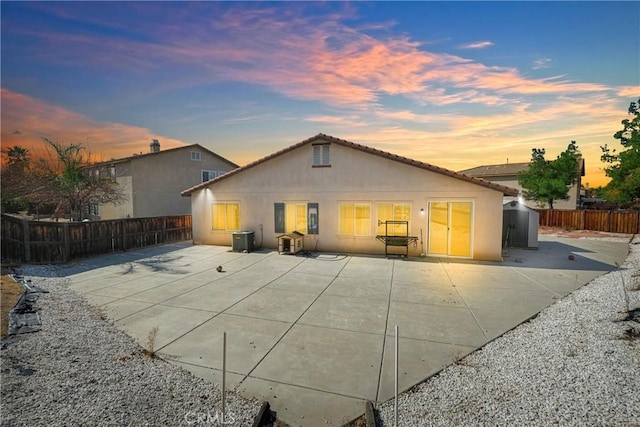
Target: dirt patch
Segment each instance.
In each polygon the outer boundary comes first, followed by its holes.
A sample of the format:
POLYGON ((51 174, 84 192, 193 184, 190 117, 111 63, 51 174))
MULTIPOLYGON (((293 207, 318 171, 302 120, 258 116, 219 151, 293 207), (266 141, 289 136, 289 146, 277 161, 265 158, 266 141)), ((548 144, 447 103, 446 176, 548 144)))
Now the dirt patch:
POLYGON ((16 304, 23 292, 23 288, 8 275, 1 275, 0 298, 0 330, 2 339, 8 335, 9 312, 16 304))
POLYGON ((555 227, 539 226, 539 234, 546 235, 553 235, 561 237, 574 238, 631 238, 633 235, 627 234, 588 230, 577 230, 555 227))

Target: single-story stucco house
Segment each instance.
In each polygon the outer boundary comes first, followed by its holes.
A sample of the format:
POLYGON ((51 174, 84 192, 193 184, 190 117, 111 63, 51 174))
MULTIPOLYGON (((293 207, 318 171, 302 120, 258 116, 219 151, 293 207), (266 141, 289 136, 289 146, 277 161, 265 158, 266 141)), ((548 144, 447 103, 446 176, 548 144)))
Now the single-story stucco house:
POLYGON ((255 231, 255 246, 277 249, 280 235, 296 231, 303 234, 304 249, 312 251, 385 254, 384 236, 411 235, 408 256, 441 256, 483 260, 501 260, 502 210, 504 196, 517 196, 518 190, 421 162, 323 134, 315 136, 182 192, 183 196, 191 196, 194 243, 232 246, 232 239, 236 231, 255 231), (398 221, 392 225, 386 221, 398 221))

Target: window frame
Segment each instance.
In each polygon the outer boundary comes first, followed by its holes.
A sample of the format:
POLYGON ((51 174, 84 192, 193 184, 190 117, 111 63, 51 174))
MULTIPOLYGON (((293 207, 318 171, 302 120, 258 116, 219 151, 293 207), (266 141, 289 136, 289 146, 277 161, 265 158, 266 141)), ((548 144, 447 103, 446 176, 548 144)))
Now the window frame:
POLYGON ((205 169, 201 170, 201 178, 203 183, 215 178, 220 175, 218 171, 210 170, 203 170, 205 169), (209 179, 205 180, 204 177, 204 175, 206 172, 209 177, 209 179))
POLYGON ((201 161, 202 159, 201 153, 198 151, 191 151, 190 154, 190 159, 193 161, 201 161))
MULTIPOLYGON (((407 232, 410 236, 412 223, 411 218, 412 203, 408 202, 380 202, 376 204, 376 224, 378 224, 376 227, 376 234, 383 235, 385 231, 385 225, 380 223, 380 221, 385 221, 380 216, 380 208, 384 206, 391 207, 391 218, 387 221, 405 221, 405 219, 399 218, 396 217, 396 208, 408 208, 407 217, 406 221, 408 222, 407 232)), ((393 235, 401 235, 397 232, 402 231, 403 226, 397 225, 393 229, 393 235)))
POLYGON ((338 235, 342 236, 361 237, 372 237, 371 228, 371 223, 372 217, 371 212, 372 202, 350 201, 338 202, 338 235), (350 227, 353 231, 349 233, 343 232, 343 223, 344 219, 342 213, 342 209, 344 207, 350 208, 353 216, 349 219, 354 222, 350 227), (359 207, 366 207, 368 211, 368 224, 364 218, 360 220, 365 222, 358 224, 358 214, 357 212, 359 207), (357 233, 359 232, 357 231, 366 229, 366 234, 357 233))
POLYGON ((274 202, 274 232, 281 234, 292 232, 294 230, 287 230, 287 206, 289 206, 289 211, 294 211, 295 219, 292 221, 297 224, 300 219, 299 210, 304 204, 305 208, 304 219, 305 217, 305 231, 300 231, 296 226, 295 230, 303 234, 311 235, 315 235, 319 234, 319 203, 315 202, 274 202))
POLYGON ((241 229, 240 224, 240 203, 233 201, 228 201, 224 202, 213 202, 211 205, 211 231, 224 231, 229 232, 238 231, 241 229), (215 208, 223 205, 225 218, 224 219, 224 224, 225 228, 216 228, 216 219, 218 215, 215 212, 215 208), (234 206, 236 207, 236 224, 234 224, 236 228, 229 227, 229 223, 228 208, 234 206))
POLYGON ((317 168, 327 167, 331 167, 331 162, 330 149, 331 143, 317 143, 312 145, 312 167, 317 168))

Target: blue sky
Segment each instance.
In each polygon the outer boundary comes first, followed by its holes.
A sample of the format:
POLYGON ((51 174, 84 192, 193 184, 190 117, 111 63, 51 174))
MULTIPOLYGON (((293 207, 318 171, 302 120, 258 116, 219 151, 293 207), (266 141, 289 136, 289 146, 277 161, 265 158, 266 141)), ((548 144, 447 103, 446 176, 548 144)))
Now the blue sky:
POLYGON ((640 99, 640 2, 117 2, 2 2, 2 147, 20 145, 39 150, 42 136, 64 142, 84 142, 94 155, 105 160, 147 151, 152 138, 160 139, 163 149, 196 142, 242 165, 321 132, 455 170, 496 163, 527 161, 533 147, 544 147, 552 159, 574 139, 586 158, 587 181, 594 185, 604 183, 599 145, 618 143, 611 137, 619 128, 630 102, 640 99))

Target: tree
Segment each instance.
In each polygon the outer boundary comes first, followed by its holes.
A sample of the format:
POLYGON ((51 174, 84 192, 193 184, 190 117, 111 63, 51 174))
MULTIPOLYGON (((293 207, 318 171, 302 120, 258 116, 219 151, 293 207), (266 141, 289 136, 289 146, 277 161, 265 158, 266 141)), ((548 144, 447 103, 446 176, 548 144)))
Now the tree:
POLYGON ((126 198, 123 191, 116 181, 107 176, 102 176, 91 169, 90 157, 81 144, 72 144, 66 145, 43 138, 49 154, 49 159, 45 159, 40 162, 41 182, 47 184, 40 188, 38 195, 40 200, 45 200, 61 205, 66 205, 73 219, 81 220, 84 212, 88 210, 90 203, 103 204, 109 203, 118 204, 124 202, 126 198))
POLYGON ((2 151, 6 156, 6 161, 3 165, 2 170, 2 181, 1 204, 9 211, 27 210, 31 201, 31 196, 33 185, 30 172, 31 162, 29 150, 17 145, 2 151))
POLYGON ((615 133, 613 137, 619 141, 626 150, 616 153, 616 149, 610 149, 607 144, 601 146, 602 152, 601 161, 610 164, 605 169, 605 174, 612 180, 604 187, 604 195, 610 201, 622 204, 640 200, 640 98, 637 103, 631 102, 627 114, 634 116, 631 120, 625 119, 621 121, 623 128, 615 133))
POLYGON ((29 161, 29 150, 22 147, 16 145, 7 149, 5 153, 7 156, 7 163, 8 167, 18 166, 22 168, 28 165, 29 161))
POLYGON ((518 175, 518 181, 524 190, 523 197, 528 200, 534 200, 538 205, 543 206, 547 203, 552 210, 554 200, 565 200, 569 199, 569 188, 576 183, 579 173, 579 162, 580 154, 575 141, 571 141, 566 150, 561 153, 555 160, 551 161, 545 159, 545 149, 533 148, 532 153, 531 162, 527 170, 521 171, 518 175))

